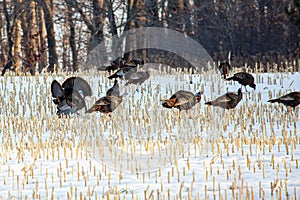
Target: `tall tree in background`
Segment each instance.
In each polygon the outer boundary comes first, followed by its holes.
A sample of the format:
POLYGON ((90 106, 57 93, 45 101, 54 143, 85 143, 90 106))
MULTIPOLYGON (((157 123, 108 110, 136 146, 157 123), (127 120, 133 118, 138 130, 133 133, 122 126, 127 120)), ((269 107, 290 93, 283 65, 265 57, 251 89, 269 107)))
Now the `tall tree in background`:
POLYGON ((291 1, 285 8, 285 10, 288 16, 292 23, 294 23, 298 28, 299 30, 300 28, 300 1, 298 0, 291 0, 291 1))
MULTIPOLYGON (((135 24, 136 23, 134 23, 137 10, 137 0, 127 0, 127 16, 126 23, 124 27, 124 32, 129 31, 129 30, 134 28, 135 24)), ((126 40, 125 47, 125 51, 124 58, 128 60, 130 57, 130 53, 134 48, 134 44, 133 42, 135 38, 130 34, 129 33, 125 39, 126 40)))
POLYGON ((43 69, 46 68, 48 62, 47 61, 47 42, 45 18, 43 9, 41 6, 37 6, 37 17, 38 35, 38 54, 40 55, 38 63, 38 71, 41 72, 42 72, 43 69))
POLYGON ((55 67, 58 67, 58 59, 56 47, 55 33, 54 30, 54 19, 53 0, 40 0, 38 2, 43 9, 45 22, 46 26, 47 37, 48 51, 48 60, 49 64, 48 71, 53 72, 54 72, 55 67))
POLYGON ((2 75, 4 75, 7 69, 12 69, 14 57, 13 59, 13 31, 15 23, 16 22, 14 22, 17 16, 18 11, 16 11, 16 7, 14 10, 11 5, 10 7, 8 4, 10 3, 5 0, 3 0, 3 11, 5 18, 6 27, 5 28, 7 36, 7 47, 8 45, 7 59, 5 60, 5 64, 2 71, 2 75), (12 8, 12 10, 9 10, 9 7, 12 8))
POLYGON ((184 0, 169 0, 168 2, 168 6, 166 12, 167 16, 166 16, 168 27, 170 29, 182 32, 184 31, 184 16, 185 18, 184 11, 184 0))
MULTIPOLYGON (((135 23, 135 28, 141 28, 146 27, 147 21, 146 2, 145 0, 139 0, 137 1, 136 10, 136 16, 134 21, 135 23)), ((146 35, 145 35, 139 30, 138 29, 140 35, 143 35, 139 38, 136 38, 136 46, 140 48, 141 47, 145 47, 146 45, 146 35)), ((132 58, 137 58, 146 59, 146 49, 142 49, 144 48, 140 49, 137 49, 137 50, 133 52, 132 58)))
POLYGON ((22 26, 23 34, 22 43, 24 55, 23 58, 23 64, 24 72, 30 72, 31 74, 35 74, 36 65, 38 60, 39 60, 38 49, 38 36, 39 38, 38 32, 37 25, 36 27, 37 18, 35 10, 36 10, 36 3, 32 0, 28 0, 23 2, 23 4, 25 12, 22 15, 22 26))
POLYGON ((158 0, 146 0, 146 14, 147 18, 146 25, 148 27, 161 27, 159 16, 159 11, 158 2, 159 4, 158 0))
POLYGON ((105 1, 103 0, 95 0, 91 1, 93 2, 93 30, 91 40, 91 45, 90 49, 92 49, 102 42, 104 41, 104 36, 103 29, 105 22, 106 15, 105 14, 105 1))
POLYGON ((291 51, 293 52, 288 52, 291 54, 288 56, 292 57, 288 59, 299 58, 297 59, 298 67, 300 64, 300 36, 299 38, 300 32, 300 1, 298 0, 289 0, 291 1, 285 8, 285 10, 288 16, 290 21, 295 25, 295 27, 289 26, 288 36, 287 39, 287 43, 286 45, 290 47, 295 46, 297 47, 291 51))
MULTIPOLYGON (((140 58, 151 61, 157 61, 169 65, 186 66, 186 62, 181 62, 180 57, 159 49, 136 50, 138 46, 145 46, 146 37, 135 38, 131 35, 125 36, 125 32, 131 30, 136 32, 138 28, 149 27, 160 27, 172 29, 191 37, 200 43, 216 61, 226 59, 231 51, 231 59, 236 61, 235 66, 241 66, 245 64, 254 67, 253 63, 260 62, 264 65, 271 62, 286 63, 285 59, 292 60, 299 57, 300 36, 299 32, 300 28, 300 4, 299 0, 289 0, 285 1, 279 0, 250 0, 246 1, 240 0, 156 0, 30 0, 3 0, 0 4, 0 33, 2 40, 0 44, 0 62, 3 75, 9 68, 17 73, 28 72, 34 75, 36 68, 40 73, 47 66, 49 71, 53 72, 55 67, 70 69, 76 71, 79 66, 79 60, 84 60, 91 51, 112 37, 116 38, 105 47, 97 52, 101 59, 108 60, 108 52, 117 52, 115 56, 122 56, 125 52, 125 58, 140 58)), ((159 46, 158 42, 152 46, 159 46)))
MULTIPOLYGON (((68 4, 68 8, 71 13, 72 7, 80 16, 80 18, 84 23, 86 27, 89 34, 89 39, 87 43, 87 53, 91 52, 91 51, 101 43, 104 42, 104 27, 106 19, 106 5, 107 5, 106 1, 111 1, 109 0, 91 0, 91 2, 82 1, 74 0, 64 0, 68 4)), ((70 34, 70 42, 74 41, 75 31, 75 24, 72 25, 73 22, 69 21, 71 27, 70 34)), ((79 54, 75 52, 77 47, 73 46, 72 47, 73 64, 76 60, 78 55, 79 54)), ((98 52, 103 55, 106 55, 107 53, 105 49, 100 50, 104 52, 98 52)), ((75 15, 75 13, 69 14, 69 19, 71 19, 71 15, 75 15)), ((75 63, 76 67, 77 68, 78 63, 75 63)), ((76 41, 73 45, 75 45, 76 41)), ((73 68, 74 70, 74 63, 73 68)))
POLYGON ((3 66, 5 62, 5 54, 6 50, 5 52, 5 46, 7 46, 3 43, 5 43, 3 39, 2 39, 4 34, 3 33, 3 17, 4 16, 0 15, 0 33, 1 43, 5 45, 2 45, 0 49, 1 49, 0 54, 0 66, 3 66))
MULTIPOLYGON (((21 72, 21 46, 22 48, 21 41, 21 30, 22 32, 21 24, 21 20, 19 16, 16 16, 15 20, 15 24, 13 27, 13 64, 14 62, 13 66, 14 70, 18 76, 21 72)), ((21 0, 17 0, 15 9, 20 10, 21 10, 21 0)))
MULTIPOLYGON (((78 70, 78 52, 76 46, 76 35, 74 17, 74 12, 72 12, 72 9, 68 3, 67 5, 68 11, 66 15, 67 15, 66 18, 67 29, 69 29, 66 34, 66 39, 68 34, 68 41, 70 46, 72 57, 72 61, 65 61, 67 62, 71 62, 72 70, 74 71, 78 70)), ((67 65, 69 63, 66 63, 63 65, 67 65)), ((66 47, 64 46, 64 48, 68 48, 66 47)), ((66 45, 67 47, 67 44, 66 45)), ((65 50, 64 51, 65 53, 65 50)))
MULTIPOLYGON (((146 0, 146 22, 145 26, 148 27, 162 27, 162 25, 161 21, 159 17, 159 1, 157 0, 146 0)), ((154 62, 155 60, 156 59, 158 63, 159 61, 156 57, 155 59, 155 55, 159 54, 159 50, 158 49, 150 48, 152 49, 148 48, 150 49, 146 49, 146 56, 144 56, 148 59, 144 59, 148 62, 154 62)), ((159 41, 157 38, 152 45, 154 46, 158 46, 159 41)), ((150 36, 153 37, 155 36, 150 36)))

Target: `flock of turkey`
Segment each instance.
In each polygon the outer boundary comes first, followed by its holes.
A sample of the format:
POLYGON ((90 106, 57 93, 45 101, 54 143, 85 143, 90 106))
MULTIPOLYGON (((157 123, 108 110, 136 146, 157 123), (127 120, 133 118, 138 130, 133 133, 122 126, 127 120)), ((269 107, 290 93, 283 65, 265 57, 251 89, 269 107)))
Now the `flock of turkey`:
MULTIPOLYGON (((124 85, 133 84, 141 84, 150 77, 149 71, 137 71, 138 67, 143 65, 145 61, 136 59, 127 61, 121 58, 119 58, 111 62, 111 65, 105 67, 105 71, 116 71, 107 78, 111 79, 115 78, 114 84, 111 88, 107 90, 106 95, 97 100, 91 108, 87 109, 87 108, 84 98, 92 95, 92 90, 88 82, 80 77, 72 77, 68 78, 61 84, 54 80, 51 85, 51 90, 53 101, 57 106, 57 115, 61 116, 62 114, 67 115, 75 113, 85 107, 86 113, 91 113, 97 111, 104 113, 111 113, 121 104, 123 97, 127 95, 127 93, 121 95, 119 89, 117 78, 124 78, 128 82, 124 85)), ((162 100, 162 106, 166 108, 176 108, 180 110, 188 110, 199 102, 200 102, 203 91, 198 92, 194 95, 191 91, 179 90, 168 99, 162 100)), ((254 77, 250 74, 246 72, 241 72, 234 74, 232 77, 226 78, 231 68, 230 64, 226 61, 219 64, 219 69, 224 80, 230 81, 231 80, 239 82, 245 89, 247 91, 246 86, 251 86, 255 91, 256 87, 254 81, 254 77)), ((237 94, 233 92, 229 92, 211 101, 204 103, 207 105, 217 106, 226 109, 234 109, 242 99, 242 88, 238 88, 237 94)), ((287 106, 294 108, 300 104, 300 92, 292 92, 276 99, 269 100, 268 102, 273 103, 275 102, 282 103, 287 106)))

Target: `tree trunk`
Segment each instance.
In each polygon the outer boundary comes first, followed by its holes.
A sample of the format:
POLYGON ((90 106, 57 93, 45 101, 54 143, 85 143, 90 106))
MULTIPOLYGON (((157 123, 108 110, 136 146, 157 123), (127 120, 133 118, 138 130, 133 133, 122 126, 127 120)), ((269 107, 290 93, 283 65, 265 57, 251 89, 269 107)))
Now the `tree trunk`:
POLYGON ((58 59, 56 47, 56 43, 54 29, 53 10, 53 4, 52 0, 42 0, 44 1, 39 1, 42 7, 44 12, 44 16, 46 27, 47 37, 48 49, 48 53, 49 57, 48 58, 49 64, 48 71, 50 72, 54 72, 54 68, 58 68, 58 59))
MULTIPOLYGON (((69 33, 69 21, 67 18, 63 32, 62 41, 62 69, 65 70, 69 71, 71 67, 71 63, 70 54, 68 50, 70 44, 71 47, 71 43, 69 43, 70 34, 69 33)), ((66 15, 68 15, 67 13, 66 15)))
MULTIPOLYGON (((6 54, 5 48, 6 46, 4 42, 2 42, 0 56, 0 65, 1 67, 4 66, 5 60, 6 60, 5 57, 5 52, 6 54)), ((0 38, 3 38, 3 19, 1 14, 0 19, 0 38)))
MULTIPOLYGON (((84 22, 90 32, 91 36, 89 40, 88 49, 88 53, 89 53, 97 46, 104 41, 103 26, 104 28, 105 20, 105 5, 106 7, 104 0, 94 0, 92 1, 93 5, 92 12, 93 14, 92 19, 89 18, 85 11, 79 4, 76 0, 65 0, 68 5, 68 6, 73 8, 80 14, 81 18, 84 22)), ((102 57, 97 59, 101 60, 96 62, 98 63, 92 62, 94 64, 101 65, 103 61, 101 58, 103 58, 103 55, 107 55, 107 52, 105 48, 98 49, 98 52, 94 52, 98 54, 102 57)))
POLYGON ((117 27, 116 22, 116 16, 115 16, 113 7, 112 2, 111 0, 106 0, 107 9, 108 17, 107 15, 109 22, 110 26, 110 30, 111 34, 115 39, 112 40, 112 44, 113 53, 115 49, 118 53, 119 52, 121 48, 120 47, 121 44, 117 43, 118 35, 117 27))
POLYGON ((7 61, 2 71, 2 77, 5 74, 6 70, 11 69, 13 62, 13 41, 12 37, 13 37, 11 24, 10 19, 11 16, 10 16, 8 11, 7 4, 6 0, 3 0, 3 11, 5 16, 6 24, 6 32, 7 34, 8 46, 7 61))
MULTIPOLYGON (((141 0, 128 0, 127 22, 126 23, 124 30, 125 31, 135 28, 141 28, 146 26, 147 17, 146 8, 146 2, 141 0)), ((146 50, 144 49, 138 49, 138 47, 144 47, 145 45, 146 39, 145 37, 137 38, 133 35, 129 34, 126 39, 126 52, 124 56, 127 60, 134 58, 140 58, 145 59, 146 57, 146 50)), ((141 31, 137 29, 136 31, 141 31)))
POLYGON ((38 65, 39 72, 43 72, 42 71, 47 65, 47 54, 46 50, 47 50, 46 38, 46 34, 45 19, 43 9, 39 6, 37 6, 38 12, 38 20, 39 38, 38 36, 39 42, 39 47, 38 51, 40 55, 40 57, 38 65))
POLYGON ((191 20, 192 14, 191 15, 192 11, 192 8, 190 4, 189 0, 184 0, 184 7, 183 11, 185 28, 184 29, 185 34, 189 36, 193 35, 194 33, 191 20))
MULTIPOLYGON (((136 9, 137 0, 127 0, 127 17, 126 22, 124 28, 124 32, 128 31, 131 29, 133 29, 135 24, 134 24, 136 9)), ((133 50, 134 46, 134 39, 132 35, 130 34, 129 33, 125 39, 126 41, 125 45, 125 49, 124 58, 127 60, 131 59, 131 51, 133 50)))
MULTIPOLYGON (((19 17, 16 17, 15 21, 14 32, 14 41, 15 41, 13 45, 13 64, 14 70, 18 76, 21 72, 21 57, 20 59, 21 51, 21 46, 22 48, 21 41, 21 33, 22 29, 21 25, 21 21, 19 17)), ((17 5, 20 5, 21 3, 22 2, 18 0, 17 3, 17 5)))
POLYGON ((77 71, 78 69, 78 55, 76 46, 76 42, 75 25, 73 21, 73 12, 68 12, 67 21, 68 21, 69 29, 69 42, 71 50, 72 56, 72 69, 73 71, 77 71))
POLYGON ((38 36, 36 24, 36 11, 35 13, 36 3, 32 0, 26 0, 28 1, 24 1, 25 11, 23 14, 22 20, 23 36, 23 44, 24 48, 23 52, 24 52, 23 62, 24 72, 30 72, 31 74, 35 74, 36 64, 39 58, 38 57, 37 45, 38 41, 38 36))
POLYGON ((146 6, 147 16, 147 20, 146 25, 151 27, 159 27, 161 26, 159 22, 159 18, 158 9, 157 2, 158 4, 157 0, 146 0, 146 6))
POLYGON ((183 32, 184 28, 184 8, 184 4, 183 0, 169 0, 168 2, 167 15, 167 19, 168 27, 173 30, 177 30, 178 31, 183 32))
POLYGON ((105 23, 104 6, 104 0, 93 0, 93 19, 94 29, 91 34, 90 50, 92 50, 98 45, 103 42, 104 38, 103 32, 103 28, 105 23))
MULTIPOLYGON (((146 26, 147 21, 146 2, 142 0, 138 0, 136 8, 137 8, 137 18, 135 21, 135 28, 142 28, 146 26)), ((137 48, 135 48, 135 51, 134 58, 146 59, 146 49, 143 47, 146 47, 146 41, 147 39, 145 34, 144 36, 142 31, 138 34, 142 36, 140 38, 136 38, 136 42, 137 48), (139 49, 142 47, 144 49, 139 49)), ((140 31, 140 29, 137 30, 140 31)))

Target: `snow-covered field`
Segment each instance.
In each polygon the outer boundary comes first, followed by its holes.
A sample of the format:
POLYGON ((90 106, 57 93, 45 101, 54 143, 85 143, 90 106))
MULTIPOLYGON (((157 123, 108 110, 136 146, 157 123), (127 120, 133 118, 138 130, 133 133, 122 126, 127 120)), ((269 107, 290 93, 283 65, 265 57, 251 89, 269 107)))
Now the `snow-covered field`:
MULTIPOLYGON (((175 73, 168 75, 151 71, 151 77, 141 86, 124 86, 124 81, 120 81, 121 91, 129 94, 114 112, 112 118, 98 113, 85 115, 83 110, 80 115, 69 118, 59 118, 55 115, 56 109, 51 99, 50 88, 51 81, 56 79, 60 82, 71 75, 62 74, 33 76, 10 76, 0 77, 0 145, 0 199, 214 199, 300 199, 300 171, 299 167, 300 147, 300 126, 299 109, 290 112, 282 105, 268 103, 267 100, 300 89, 300 73, 286 73, 254 74, 257 86, 255 91, 247 87, 248 93, 243 87, 243 99, 234 110, 225 110, 204 105, 205 101, 213 99, 229 91, 236 92, 241 85, 237 83, 220 79, 219 73, 210 72, 192 75, 175 73), (179 112, 174 109, 169 110, 162 108, 160 100, 166 98, 179 89, 185 89, 193 92, 204 91, 202 101, 187 112, 179 112)), ((94 96, 85 100, 90 107, 99 96, 104 96, 106 89, 112 86, 113 82, 107 79, 105 74, 97 72, 90 76, 86 74, 72 74, 85 78, 93 88, 94 96)))

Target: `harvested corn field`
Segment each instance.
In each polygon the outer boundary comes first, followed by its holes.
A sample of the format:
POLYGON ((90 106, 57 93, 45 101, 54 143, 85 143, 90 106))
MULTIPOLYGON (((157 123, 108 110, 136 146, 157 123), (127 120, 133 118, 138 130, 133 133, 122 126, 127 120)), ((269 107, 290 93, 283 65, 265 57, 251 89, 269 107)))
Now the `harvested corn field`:
POLYGON ((0 145, 0 199, 7 199, 273 199, 298 199, 300 191, 299 170, 300 145, 299 138, 300 128, 299 107, 291 108, 278 103, 271 104, 267 101, 300 89, 300 73, 251 73, 255 78, 256 90, 248 87, 247 91, 242 87, 242 99, 233 110, 206 105, 205 102, 212 100, 228 92, 237 92, 241 85, 236 82, 223 80, 219 73, 213 71, 193 74, 174 72, 168 73, 151 70, 149 79, 140 85, 125 85, 127 81, 119 80, 120 93, 127 93, 120 105, 110 114, 96 112, 85 114, 84 108, 71 116, 56 116, 56 105, 52 102, 51 91, 51 81, 56 80, 61 83, 69 77, 79 76, 85 79, 91 86, 94 95, 85 98, 88 109, 113 86, 114 81, 107 79, 107 72, 93 72, 78 74, 45 74, 33 76, 15 76, 8 74, 0 79, 1 96, 0 101, 0 145), (196 92, 203 91, 200 102, 187 111, 174 108, 168 109, 162 106, 162 100, 170 98, 177 90, 196 92))

